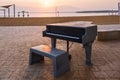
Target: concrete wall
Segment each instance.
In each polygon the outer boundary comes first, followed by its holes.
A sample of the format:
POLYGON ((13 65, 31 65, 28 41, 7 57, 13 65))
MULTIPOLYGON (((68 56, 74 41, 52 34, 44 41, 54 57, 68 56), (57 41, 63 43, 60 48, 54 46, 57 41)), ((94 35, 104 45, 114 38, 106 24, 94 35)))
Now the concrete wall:
POLYGON ((73 21, 93 21, 93 23, 100 24, 119 24, 120 22, 120 16, 83 16, 79 17, 36 17, 22 18, 0 18, 0 26, 37 26, 44 25, 52 23, 64 22, 73 21))

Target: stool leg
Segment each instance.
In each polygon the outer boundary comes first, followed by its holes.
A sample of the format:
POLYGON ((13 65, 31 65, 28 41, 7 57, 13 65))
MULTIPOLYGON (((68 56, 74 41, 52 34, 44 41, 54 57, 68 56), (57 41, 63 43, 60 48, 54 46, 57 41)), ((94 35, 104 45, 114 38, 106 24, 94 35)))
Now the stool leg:
POLYGON ((40 63, 38 62, 44 61, 44 56, 42 56, 32 52, 30 52, 29 61, 29 65, 31 65, 35 63, 40 63))
POLYGON ((67 56, 70 56, 66 53, 64 54, 59 56, 54 59, 53 58, 54 68, 54 77, 60 76, 61 75, 67 71, 70 70, 69 61, 69 57, 67 56))

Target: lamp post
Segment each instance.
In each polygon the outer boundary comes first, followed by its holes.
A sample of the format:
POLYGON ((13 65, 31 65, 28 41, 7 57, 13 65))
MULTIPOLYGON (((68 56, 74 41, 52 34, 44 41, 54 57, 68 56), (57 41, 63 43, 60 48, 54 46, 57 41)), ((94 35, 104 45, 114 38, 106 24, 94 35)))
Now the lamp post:
POLYGON ((13 8, 14 16, 15 18, 15 4, 13 4, 13 8))
POLYGON ((20 17, 20 13, 22 14, 22 18, 23 16, 24 18, 26 13, 28 18, 29 16, 29 12, 27 11, 20 11, 22 12, 18 12, 18 17, 20 17))
POLYGON ((58 7, 55 7, 55 12, 56 16, 60 16, 59 15, 58 7))

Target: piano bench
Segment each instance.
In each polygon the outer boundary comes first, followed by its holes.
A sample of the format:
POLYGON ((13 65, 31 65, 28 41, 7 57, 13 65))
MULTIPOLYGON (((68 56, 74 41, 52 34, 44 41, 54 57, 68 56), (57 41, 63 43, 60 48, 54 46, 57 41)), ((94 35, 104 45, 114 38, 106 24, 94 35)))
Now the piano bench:
POLYGON ((57 77, 61 75, 70 69, 69 62, 69 60, 68 53, 65 51, 54 48, 51 48, 46 45, 41 45, 39 46, 31 47, 30 50, 29 61, 29 65, 31 65, 35 63, 37 63, 43 61, 44 61, 44 57, 47 57, 52 59, 53 63, 54 73, 54 77, 57 77))

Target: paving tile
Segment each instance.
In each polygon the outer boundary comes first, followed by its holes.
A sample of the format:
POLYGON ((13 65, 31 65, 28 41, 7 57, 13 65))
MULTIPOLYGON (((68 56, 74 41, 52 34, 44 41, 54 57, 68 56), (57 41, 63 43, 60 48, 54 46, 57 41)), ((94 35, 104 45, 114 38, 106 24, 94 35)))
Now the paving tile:
MULTIPOLYGON (((70 50, 70 54, 72 55, 72 58, 70 62, 70 71, 57 78, 54 78, 53 75, 53 63, 51 59, 47 58, 46 57, 44 63, 40 63, 32 65, 29 65, 29 48, 37 45, 44 44, 50 45, 50 39, 45 37, 42 37, 42 31, 46 28, 43 26, 26 26, 22 27, 18 26, 15 27, 0 27, 0 72, 0 80, 120 80, 120 42, 119 40, 107 41, 99 41, 95 40, 92 50, 92 60, 93 66, 89 67, 85 65, 85 51, 81 44, 75 43, 72 46, 70 50)), ((57 48, 59 48, 65 50, 66 50, 66 41, 60 40, 58 40, 57 48)))

